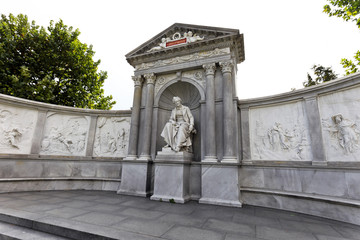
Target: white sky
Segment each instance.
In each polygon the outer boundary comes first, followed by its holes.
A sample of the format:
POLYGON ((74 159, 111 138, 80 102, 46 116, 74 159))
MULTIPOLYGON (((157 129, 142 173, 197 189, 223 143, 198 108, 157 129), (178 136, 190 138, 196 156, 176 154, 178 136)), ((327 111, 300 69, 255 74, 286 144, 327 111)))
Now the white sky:
POLYGON ((112 95, 117 102, 113 109, 117 110, 128 109, 132 106, 133 84, 131 78, 134 70, 125 59, 126 54, 168 27, 175 22, 238 29, 244 34, 245 46, 245 61, 238 65, 237 84, 237 92, 240 99, 251 98, 287 92, 294 88, 302 88, 302 82, 307 79, 307 74, 314 63, 326 66, 332 66, 336 73, 343 75, 344 71, 340 63, 341 58, 351 58, 360 47, 360 33, 354 22, 343 22, 341 18, 329 17, 322 11, 325 0, 304 0, 300 1, 280 0, 259 0, 255 1, 243 0, 223 0, 219 1, 209 0, 196 1, 192 0, 163 0, 159 1, 139 0, 122 1, 118 0, 57 0, 0 0, 0 13, 7 15, 11 12, 15 15, 22 13, 27 15, 30 21, 35 20, 36 24, 47 27, 51 19, 57 21, 61 18, 66 25, 79 29, 81 33, 80 39, 83 43, 92 44, 95 52, 95 60, 101 59, 100 70, 108 71, 108 78, 105 82, 105 95, 112 95))

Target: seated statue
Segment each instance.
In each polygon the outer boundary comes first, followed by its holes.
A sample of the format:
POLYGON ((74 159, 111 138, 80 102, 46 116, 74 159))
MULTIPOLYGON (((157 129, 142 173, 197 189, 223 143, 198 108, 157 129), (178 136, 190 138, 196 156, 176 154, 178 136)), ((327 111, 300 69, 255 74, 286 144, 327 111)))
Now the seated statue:
POLYGON ((173 100, 172 100, 176 107, 177 108, 173 109, 169 120, 166 124, 161 134, 167 144, 165 147, 169 147, 176 152, 183 151, 190 152, 192 143, 191 140, 191 134, 196 132, 194 125, 194 119, 188 107, 182 105, 182 100, 178 97, 173 97, 173 100))

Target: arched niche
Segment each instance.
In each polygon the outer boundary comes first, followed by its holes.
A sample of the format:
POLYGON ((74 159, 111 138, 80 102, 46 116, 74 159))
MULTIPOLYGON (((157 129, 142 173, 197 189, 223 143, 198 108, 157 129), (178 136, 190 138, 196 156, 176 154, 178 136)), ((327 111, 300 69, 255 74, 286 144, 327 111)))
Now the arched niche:
POLYGON ((158 107, 156 147, 156 151, 161 151, 162 147, 166 144, 164 140, 160 135, 166 123, 169 119, 171 114, 172 109, 175 107, 172 101, 173 96, 179 96, 182 100, 182 104, 190 108, 191 112, 194 117, 194 124, 198 134, 194 134, 192 143, 194 156, 196 161, 200 161, 201 157, 201 119, 200 102, 203 96, 203 91, 199 91, 199 86, 195 86, 194 84, 189 81, 175 81, 170 81, 170 82, 162 88, 162 91, 159 91, 155 100, 155 103, 158 107))

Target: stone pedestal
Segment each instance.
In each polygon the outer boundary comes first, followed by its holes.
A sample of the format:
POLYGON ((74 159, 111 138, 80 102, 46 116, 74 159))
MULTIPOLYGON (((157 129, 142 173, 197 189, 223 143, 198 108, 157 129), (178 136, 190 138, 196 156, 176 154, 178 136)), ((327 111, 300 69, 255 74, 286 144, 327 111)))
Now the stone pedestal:
POLYGON ((147 196, 151 195, 150 189, 151 185, 151 166, 152 162, 147 160, 131 160, 127 161, 126 158, 122 164, 122 173, 120 189, 116 192, 119 194, 148 197, 147 196))
POLYGON ((193 158, 193 154, 186 152, 175 152, 168 148, 163 148, 161 152, 158 152, 155 162, 154 194, 150 198, 151 200, 166 201, 174 202, 179 203, 184 203, 190 200, 190 165, 193 158))
POLYGON ((202 191, 202 195, 199 201, 199 203, 211 204, 218 205, 239 207, 243 206, 240 201, 239 176, 238 165, 231 165, 227 166, 215 164, 214 165, 202 164, 202 175, 201 179, 202 191))

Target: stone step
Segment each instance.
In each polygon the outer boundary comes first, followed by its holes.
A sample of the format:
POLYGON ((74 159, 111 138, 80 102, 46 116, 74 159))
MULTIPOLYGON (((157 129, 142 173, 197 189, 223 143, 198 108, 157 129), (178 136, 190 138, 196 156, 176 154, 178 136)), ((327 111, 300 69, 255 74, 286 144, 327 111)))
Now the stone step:
POLYGON ((14 209, 0 208, 0 240, 21 239, 29 239, 33 240, 46 239, 85 239, 89 240, 93 239, 104 240, 131 239, 126 232, 118 231, 105 227, 99 226, 94 227, 93 225, 56 217, 45 216, 40 214, 32 213, 14 209), (44 236, 50 236, 48 237, 41 238, 42 234, 44 236), (29 237, 25 237, 29 232, 29 237), (38 235, 40 237, 30 237, 38 235))
POLYGON ((8 223, 2 222, 0 222, 0 240, 69 240, 69 238, 66 238, 47 233, 42 232, 27 228, 8 223))

